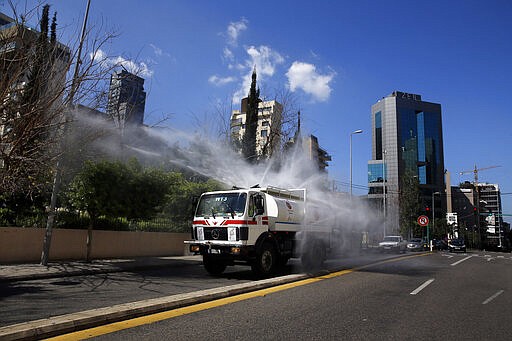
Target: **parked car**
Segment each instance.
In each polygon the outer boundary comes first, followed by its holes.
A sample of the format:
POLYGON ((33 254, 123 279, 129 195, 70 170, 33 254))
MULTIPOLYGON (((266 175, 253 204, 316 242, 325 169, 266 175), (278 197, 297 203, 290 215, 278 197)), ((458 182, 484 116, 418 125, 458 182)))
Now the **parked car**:
POLYGON ((460 239, 453 239, 448 242, 448 246, 449 252, 466 252, 466 246, 464 240, 459 238, 460 239))
POLYGON ((420 238, 411 238, 407 243, 407 250, 410 251, 421 251, 425 250, 425 246, 423 240, 420 238))
POLYGON ((406 243, 404 239, 400 236, 385 236, 383 240, 379 244, 379 249, 381 252, 388 251, 401 253, 399 252, 405 252, 406 250, 406 243))
POLYGON ((432 242, 434 251, 435 250, 447 250, 448 248, 447 242, 445 240, 439 239, 434 239, 432 242))

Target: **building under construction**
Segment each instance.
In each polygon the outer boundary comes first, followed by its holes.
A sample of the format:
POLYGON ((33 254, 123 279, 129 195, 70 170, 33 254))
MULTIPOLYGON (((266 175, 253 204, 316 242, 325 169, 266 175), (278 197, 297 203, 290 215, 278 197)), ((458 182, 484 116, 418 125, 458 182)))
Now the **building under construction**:
POLYGON ((510 250, 509 235, 510 226, 503 221, 503 217, 501 199, 501 193, 498 184, 464 182, 460 186, 451 188, 451 202, 453 211, 458 216, 452 227, 453 231, 459 236, 465 238, 470 246, 495 250, 510 250))

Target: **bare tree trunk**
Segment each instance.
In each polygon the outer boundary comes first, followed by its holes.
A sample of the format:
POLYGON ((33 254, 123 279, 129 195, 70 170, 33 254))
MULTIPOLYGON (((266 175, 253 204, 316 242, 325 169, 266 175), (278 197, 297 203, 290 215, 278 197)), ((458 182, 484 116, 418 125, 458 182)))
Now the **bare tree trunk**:
POLYGON ((40 264, 46 266, 47 266, 49 259, 50 245, 51 247, 52 232, 56 214, 56 210, 55 210, 57 198, 59 191, 61 180, 61 168, 57 163, 56 173, 55 175, 50 205, 50 209, 48 213, 48 218, 46 227, 46 231, 43 244, 43 247, 40 264))

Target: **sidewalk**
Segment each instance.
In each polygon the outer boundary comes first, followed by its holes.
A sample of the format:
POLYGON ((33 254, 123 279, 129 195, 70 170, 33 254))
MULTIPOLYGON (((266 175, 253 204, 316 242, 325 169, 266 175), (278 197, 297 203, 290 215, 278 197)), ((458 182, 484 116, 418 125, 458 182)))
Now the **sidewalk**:
MULTIPOLYGON (((138 317, 223 298, 293 282, 313 276, 312 274, 292 274, 283 276, 214 288, 120 304, 62 315, 0 327, 0 340, 37 340, 138 317)), ((169 266, 172 267, 183 266, 192 262, 198 264, 202 263, 202 256, 179 256, 175 257, 148 257, 129 259, 97 260, 87 263, 79 261, 67 262, 50 262, 48 267, 37 264, 0 265, 0 283, 69 276, 98 273, 118 272, 169 266)))
POLYGON ((144 257, 128 259, 93 260, 92 262, 88 263, 84 261, 50 261, 47 266, 32 263, 24 264, 0 265, 0 282, 26 281, 27 280, 73 276, 92 274, 120 272, 141 269, 145 269, 172 266, 178 266, 193 262, 202 262, 201 256, 170 256, 166 257, 144 257))

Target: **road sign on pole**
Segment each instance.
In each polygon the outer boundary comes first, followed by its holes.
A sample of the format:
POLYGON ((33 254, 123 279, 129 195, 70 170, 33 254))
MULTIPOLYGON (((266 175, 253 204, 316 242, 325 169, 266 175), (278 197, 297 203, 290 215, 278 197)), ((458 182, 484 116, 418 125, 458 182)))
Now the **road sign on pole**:
POLYGON ((432 245, 430 241, 429 230, 429 220, 428 216, 424 215, 422 215, 417 218, 417 220, 418 224, 423 227, 424 226, 428 227, 427 228, 427 240, 430 246, 430 251, 432 251, 432 245))
POLYGON ((419 224, 421 226, 427 226, 429 222, 429 220, 428 216, 424 215, 422 215, 417 218, 418 225, 419 224))

